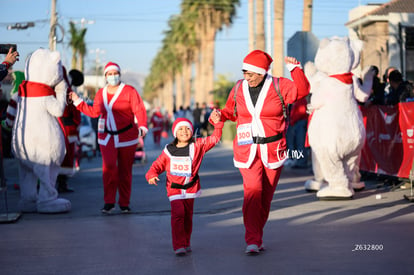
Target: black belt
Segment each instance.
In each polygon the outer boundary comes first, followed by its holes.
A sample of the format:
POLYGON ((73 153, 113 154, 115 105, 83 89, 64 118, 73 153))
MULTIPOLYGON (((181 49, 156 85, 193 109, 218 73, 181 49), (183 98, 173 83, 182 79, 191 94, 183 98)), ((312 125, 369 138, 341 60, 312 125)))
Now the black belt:
POLYGON ((192 180, 188 183, 184 185, 176 183, 171 183, 171 188, 178 189, 187 189, 193 186, 199 178, 198 174, 196 174, 192 180))
POLYGON ((274 136, 266 137, 257 137, 253 136, 253 143, 258 144, 264 144, 272 142, 279 140, 283 137, 283 133, 280 133, 274 136))
POLYGON ((105 132, 112 135, 117 135, 126 131, 132 128, 133 126, 134 125, 130 124, 129 125, 117 131, 112 131, 108 130, 105 126, 105 132))

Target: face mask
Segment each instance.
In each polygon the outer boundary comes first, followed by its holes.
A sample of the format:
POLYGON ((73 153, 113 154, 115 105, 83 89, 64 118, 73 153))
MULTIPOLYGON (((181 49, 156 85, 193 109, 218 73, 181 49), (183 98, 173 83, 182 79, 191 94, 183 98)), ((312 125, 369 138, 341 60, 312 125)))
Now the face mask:
POLYGON ((109 85, 114 86, 118 85, 120 81, 120 75, 118 74, 114 75, 108 75, 106 78, 107 81, 109 85))

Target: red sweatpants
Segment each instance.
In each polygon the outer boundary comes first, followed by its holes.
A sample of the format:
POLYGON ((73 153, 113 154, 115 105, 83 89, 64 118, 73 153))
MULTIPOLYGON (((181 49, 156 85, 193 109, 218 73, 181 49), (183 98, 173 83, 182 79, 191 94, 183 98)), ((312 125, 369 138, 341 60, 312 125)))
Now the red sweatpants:
POLYGON ((271 204, 274 193, 277 186, 282 169, 282 167, 275 169, 266 168, 259 157, 259 149, 250 168, 239 168, 243 178, 244 195, 243 208, 243 217, 245 229, 245 240, 247 245, 254 244, 258 245, 260 247, 262 244, 263 230, 268 218, 271 204))
POLYGON ((185 248, 190 246, 193 222, 192 223, 194 203, 194 199, 179 199, 171 201, 171 221, 172 237, 172 241, 173 249, 176 250, 180 248, 185 248))
POLYGON ((115 204, 117 190, 119 194, 118 204, 121 206, 129 206, 131 193, 132 177, 132 169, 136 145, 132 145, 127 147, 114 148, 113 138, 111 138, 106 146, 100 145, 101 155, 102 153, 103 169, 104 202, 110 204, 115 204))

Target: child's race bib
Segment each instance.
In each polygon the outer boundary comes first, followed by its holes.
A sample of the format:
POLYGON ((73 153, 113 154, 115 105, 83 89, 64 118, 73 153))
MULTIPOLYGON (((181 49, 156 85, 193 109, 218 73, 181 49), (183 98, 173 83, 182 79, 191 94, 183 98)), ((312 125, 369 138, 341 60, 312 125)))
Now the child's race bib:
POLYGON ((252 144, 253 142, 251 127, 251 123, 246 123, 248 124, 242 124, 237 127, 237 137, 238 145, 241 145, 252 144))
POLYGON ((105 119, 101 118, 99 118, 98 123, 98 133, 104 133, 105 131, 105 119))
POLYGON ((170 164, 170 174, 173 175, 179 176, 190 177, 191 175, 191 165, 192 163, 190 157, 171 157, 170 164))

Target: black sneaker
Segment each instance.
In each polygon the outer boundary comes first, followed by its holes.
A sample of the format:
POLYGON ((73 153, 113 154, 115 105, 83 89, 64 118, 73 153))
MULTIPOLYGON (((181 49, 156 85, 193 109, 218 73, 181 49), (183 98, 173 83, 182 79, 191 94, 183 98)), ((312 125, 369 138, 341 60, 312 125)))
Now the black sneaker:
POLYGON ((111 213, 111 211, 115 208, 114 204, 110 204, 106 203, 102 209, 101 208, 102 213, 107 214, 111 213))
POLYGON ((131 213, 131 211, 130 207, 126 206, 120 206, 121 212, 125 214, 131 213))

